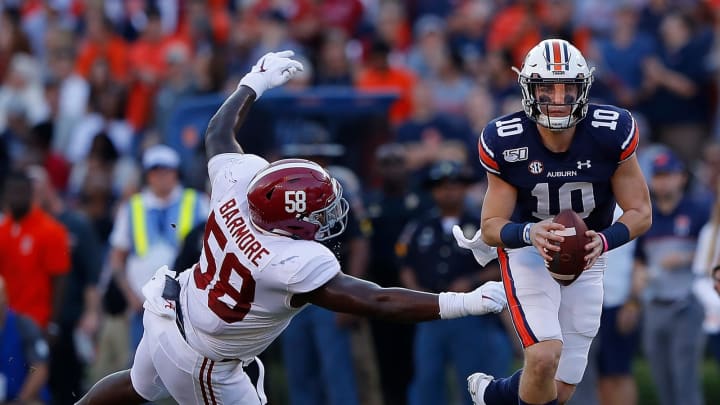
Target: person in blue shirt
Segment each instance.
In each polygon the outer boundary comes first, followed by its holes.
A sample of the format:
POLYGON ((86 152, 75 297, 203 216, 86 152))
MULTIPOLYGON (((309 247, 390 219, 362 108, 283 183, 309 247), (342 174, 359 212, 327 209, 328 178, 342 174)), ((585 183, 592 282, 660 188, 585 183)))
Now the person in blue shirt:
MULTIPOLYGON (((486 282, 500 279, 500 270, 496 260, 484 266, 478 265, 470 251, 461 248, 455 242, 452 229, 458 225, 465 235, 474 235, 478 228, 479 218, 465 209, 465 199, 467 188, 475 179, 470 169, 455 161, 439 161, 430 167, 425 185, 431 192, 435 206, 423 215, 408 224, 399 239, 396 249, 400 262, 400 281, 404 287, 434 293, 441 291, 467 292, 486 282)), ((466 386, 465 376, 478 368, 495 373, 504 373, 509 371, 512 358, 511 344, 498 315, 481 317, 469 317, 461 320, 435 321, 416 326, 414 345, 414 374, 409 393, 409 405, 432 405, 448 403, 445 386, 447 367, 452 366, 460 391, 466 386)), ((470 405, 472 400, 465 395, 460 403, 470 405)))
POLYGON ((650 183, 653 207, 653 224, 646 234, 637 239, 635 277, 644 287, 641 293, 644 312, 642 332, 643 347, 646 353, 661 405, 680 404, 703 405, 700 370, 705 338, 702 328, 705 311, 693 292, 693 286, 697 275, 691 270, 701 228, 708 221, 710 208, 706 202, 695 200, 684 193, 687 180, 684 166, 679 157, 669 150, 657 155, 653 162, 653 173, 650 183))
POLYGON ((49 392, 46 386, 48 375, 48 362, 49 348, 39 328, 30 318, 16 313, 10 309, 8 305, 4 279, 0 276, 0 403, 30 403, 34 401, 49 402, 49 392))

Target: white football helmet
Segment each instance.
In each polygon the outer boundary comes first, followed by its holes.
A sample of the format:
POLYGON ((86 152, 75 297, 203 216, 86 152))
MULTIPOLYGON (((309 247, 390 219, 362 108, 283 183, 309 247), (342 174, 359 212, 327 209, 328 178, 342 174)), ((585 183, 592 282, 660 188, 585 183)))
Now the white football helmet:
POLYGON ((522 90, 523 108, 528 117, 542 126, 554 130, 562 130, 572 127, 586 116, 588 108, 588 93, 592 83, 594 68, 589 68, 585 59, 578 49, 567 41, 559 39, 548 39, 542 41, 528 52, 521 70, 513 67, 514 71, 519 75, 518 81, 522 90), (548 99, 540 100, 536 98, 537 86, 541 84, 547 85, 556 83, 577 85, 578 93, 575 98, 567 97, 564 103, 554 103, 548 99), (549 117, 546 113, 550 105, 555 106, 571 106, 570 115, 562 117, 549 117))

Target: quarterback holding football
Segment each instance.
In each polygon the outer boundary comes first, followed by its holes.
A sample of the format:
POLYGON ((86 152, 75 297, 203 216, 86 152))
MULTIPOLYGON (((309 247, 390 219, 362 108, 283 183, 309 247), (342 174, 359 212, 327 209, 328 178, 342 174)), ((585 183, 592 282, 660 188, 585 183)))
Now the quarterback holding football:
POLYGON ((475 403, 488 405, 563 404, 569 399, 584 372, 591 342, 599 328, 603 293, 604 252, 622 245, 646 231, 651 224, 651 208, 648 189, 635 155, 639 137, 636 121, 628 111, 614 106, 589 104, 588 97, 594 74, 579 50, 565 40, 549 39, 541 42, 529 51, 520 70, 516 69, 522 93, 523 110, 491 121, 481 134, 478 147, 480 160, 487 172, 488 187, 482 211, 481 237, 486 244, 497 248, 508 304, 515 328, 524 348, 524 367, 511 377, 496 379, 480 372, 468 377, 468 388, 475 403), (557 281, 563 274, 545 271, 546 262, 550 269, 563 268, 554 260, 557 253, 576 255, 577 248, 561 252, 574 244, 563 244, 565 238, 586 237, 579 276, 557 281), (561 222, 589 228, 583 235, 574 235, 553 219, 563 210, 573 210, 582 221, 564 215, 561 222), (611 223, 616 202, 625 212, 616 223, 611 223))

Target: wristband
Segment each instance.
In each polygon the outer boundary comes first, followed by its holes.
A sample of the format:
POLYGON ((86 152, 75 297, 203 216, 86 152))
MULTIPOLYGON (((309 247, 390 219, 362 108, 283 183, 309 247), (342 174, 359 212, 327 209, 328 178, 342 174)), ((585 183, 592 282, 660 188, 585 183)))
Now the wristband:
POLYGON ((254 91, 256 95, 256 100, 259 99, 267 88, 266 79, 259 73, 254 72, 250 72, 243 77, 238 85, 243 85, 248 87, 254 91))
POLYGON ((531 245, 532 243, 531 239, 530 238, 530 231, 533 224, 529 222, 527 223, 526 223, 523 229, 523 242, 527 245, 531 245))
POLYGON ((529 233, 532 223, 518 223, 510 222, 503 226, 500 232, 500 238, 504 246, 508 248, 519 248, 530 245, 530 240, 529 233))
POLYGON ((629 242, 630 240, 630 233, 628 227, 623 223, 618 221, 601 232, 598 233, 603 241, 603 253, 621 246, 629 242))
POLYGON ((467 316, 469 312, 465 309, 464 302, 465 293, 446 292, 438 294, 439 314, 441 319, 452 319, 467 316))
POLYGON ((609 250, 608 247, 608 243, 606 238, 602 232, 598 233, 598 234, 600 237, 603 244, 603 248, 602 251, 605 252, 609 250))

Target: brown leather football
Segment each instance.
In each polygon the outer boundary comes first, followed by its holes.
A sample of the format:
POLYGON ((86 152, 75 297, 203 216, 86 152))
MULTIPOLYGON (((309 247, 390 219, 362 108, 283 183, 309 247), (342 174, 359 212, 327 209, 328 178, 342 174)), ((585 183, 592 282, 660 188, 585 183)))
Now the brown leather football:
POLYGON ((556 233, 564 237, 564 241, 558 245, 562 249, 558 252, 551 252, 552 260, 546 262, 546 268, 557 282, 565 286, 569 285, 578 278, 583 271, 586 263, 584 257, 587 253, 584 246, 592 240, 584 234, 588 229, 584 221, 578 214, 573 211, 568 209, 562 211, 552 220, 565 226, 564 231, 556 231, 556 233))

